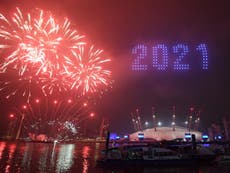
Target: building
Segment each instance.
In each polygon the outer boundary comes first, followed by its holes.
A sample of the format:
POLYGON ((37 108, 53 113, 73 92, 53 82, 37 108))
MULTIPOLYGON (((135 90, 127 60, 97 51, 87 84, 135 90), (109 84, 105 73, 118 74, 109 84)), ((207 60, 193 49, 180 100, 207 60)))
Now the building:
POLYGON ((144 139, 151 139, 159 141, 164 140, 171 140, 179 138, 183 138, 184 140, 186 133, 195 134, 197 140, 201 140, 202 138, 202 134, 201 132, 192 130, 189 133, 187 128, 183 127, 176 126, 175 128, 175 132, 172 128, 173 127, 157 127, 157 128, 156 132, 154 128, 146 129, 142 131, 138 131, 134 133, 130 134, 130 136, 129 137, 131 141, 134 141, 139 140, 138 135, 139 133, 144 134, 144 139))

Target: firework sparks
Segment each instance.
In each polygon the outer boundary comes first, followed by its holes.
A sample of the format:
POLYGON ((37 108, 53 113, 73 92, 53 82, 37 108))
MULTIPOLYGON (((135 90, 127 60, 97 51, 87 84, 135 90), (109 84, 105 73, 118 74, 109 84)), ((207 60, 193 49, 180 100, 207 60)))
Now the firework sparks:
POLYGON ((40 90, 39 87, 38 80, 37 80, 31 76, 27 76, 18 78, 18 77, 11 73, 2 73, 0 76, 0 90, 2 98, 3 96, 7 99, 9 99, 14 96, 16 95, 20 95, 27 99, 26 100, 28 103, 29 101, 34 94, 32 93, 36 92, 37 96, 38 95, 44 94, 41 92, 37 92, 40 90))
MULTIPOLYGON (((1 81, 0 90, 4 90, 17 81, 24 84, 28 83, 29 87, 25 87, 23 94, 29 101, 33 94, 30 92, 31 84, 35 84, 41 91, 44 96, 73 91, 78 96, 94 93, 102 93, 104 88, 107 88, 111 83, 111 71, 106 69, 107 63, 111 60, 102 56, 103 50, 95 49, 94 46, 88 47, 83 40, 84 36, 80 35, 77 31, 71 28, 71 24, 68 19, 58 20, 49 13, 42 10, 37 9, 32 13, 22 13, 20 9, 16 7, 16 12, 10 17, 6 17, 0 13, 0 49, 4 56, 3 57, 0 62, 0 74, 9 75, 15 74, 16 81, 1 81)), ((8 98, 16 94, 21 88, 16 88, 5 97, 8 98)))
POLYGON ((0 14, 1 27, 0 28, 0 37, 3 40, 0 46, 1 49, 10 49, 10 54, 6 57, 4 62, 0 66, 1 71, 5 72, 8 68, 12 68, 18 70, 18 73, 21 77, 28 70, 31 68, 35 71, 35 75, 40 75, 44 73, 49 73, 50 77, 54 74, 56 70, 60 70, 65 69, 66 63, 65 65, 66 60, 75 55, 75 51, 77 50, 79 46, 85 44, 82 40, 83 36, 78 34, 77 30, 72 30, 70 21, 66 19, 62 22, 57 21, 49 12, 45 12, 42 10, 35 10, 33 14, 28 13, 24 15, 19 8, 16 8, 16 11, 10 19, 9 19, 2 14, 0 14))
POLYGON ((69 98, 67 99, 52 99, 46 97, 33 99, 30 103, 26 103, 22 105, 15 109, 17 115, 24 115, 25 119, 24 120, 24 124, 25 132, 29 133, 44 134, 48 136, 57 138, 57 134, 58 135, 64 134, 67 130, 72 130, 76 127, 81 127, 81 123, 87 119, 91 117, 88 106, 84 106, 83 100, 69 98))
POLYGON ((111 59, 106 59, 102 57, 102 50, 95 50, 93 46, 87 49, 85 46, 81 46, 75 57, 75 60, 68 61, 69 67, 71 67, 66 70, 67 75, 69 76, 68 78, 71 84, 70 87, 72 89, 77 89, 81 93, 84 95, 88 93, 94 93, 98 91, 100 87, 106 86, 107 88, 111 83, 111 71, 104 69, 104 67, 106 63, 111 61, 111 59))

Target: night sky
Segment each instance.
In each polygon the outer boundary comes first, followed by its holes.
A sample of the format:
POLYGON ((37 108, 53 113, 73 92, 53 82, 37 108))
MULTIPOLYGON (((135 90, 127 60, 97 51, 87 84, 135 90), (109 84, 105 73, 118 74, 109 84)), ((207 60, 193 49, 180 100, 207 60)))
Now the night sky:
MULTIPOLYGON (((57 0, 53 1, 47 0, 24 0, 23 2, 12 0, 1 0, 0 5, 0 9, 5 12, 12 10, 17 6, 28 9, 37 7, 49 10, 53 13, 62 16, 67 16, 79 32, 84 34, 97 48, 101 48, 112 60, 112 69, 114 81, 113 87, 98 102, 96 106, 98 117, 98 122, 104 117, 108 118, 110 122, 112 131, 125 132, 132 132, 133 128, 131 122, 130 113, 139 107, 143 122, 151 120, 151 109, 154 105, 159 120, 165 122, 164 125, 168 125, 171 120, 172 110, 172 106, 176 105, 177 124, 179 125, 186 119, 189 107, 194 107, 196 110, 201 109, 201 123, 204 129, 214 122, 221 123, 221 117, 226 116, 230 116, 230 107, 229 103, 230 93, 229 45, 230 39, 230 14, 228 0, 213 1, 211 0, 195 0, 191 1, 177 0, 63 0, 57 0), (209 70, 203 71, 198 68, 185 72, 176 72, 172 70, 168 70, 160 72, 151 70, 143 72, 135 72, 131 70, 132 57, 131 52, 132 48, 138 43, 146 43, 150 44, 158 42, 171 46, 180 43, 188 43, 188 45, 195 45, 204 42, 208 45, 209 65, 209 70)), ((1 98, 1 128, 7 112, 6 103, 1 98)))

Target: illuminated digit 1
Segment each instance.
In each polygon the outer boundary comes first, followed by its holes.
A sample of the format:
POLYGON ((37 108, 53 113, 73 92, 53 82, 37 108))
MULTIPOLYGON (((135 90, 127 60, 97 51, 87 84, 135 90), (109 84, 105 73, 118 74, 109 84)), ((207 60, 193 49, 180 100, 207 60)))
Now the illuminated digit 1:
POLYGON ((167 46, 166 46, 163 44, 158 44, 155 46, 153 46, 153 67, 156 68, 158 69, 156 70, 166 70, 166 69, 168 66, 168 55, 167 46), (162 60, 161 62, 162 64, 159 63, 159 52, 157 51, 161 50, 162 54, 162 60))
POLYGON ((201 51, 202 59, 202 68, 203 70, 207 70, 208 68, 208 56, 207 45, 203 43, 199 45, 198 46, 196 49, 196 50, 201 51))
POLYGON ((183 44, 178 44, 175 46, 173 46, 173 53, 179 54, 177 58, 174 62, 174 70, 189 70, 190 66, 189 68, 189 64, 182 64, 181 62, 186 55, 188 54, 189 50, 188 51, 188 46, 183 44))
POLYGON ((139 44, 132 49, 132 54, 136 55, 136 56, 131 66, 132 70, 135 71, 146 71, 147 69, 147 65, 141 64, 141 62, 147 55, 147 48, 146 46, 142 44, 139 44))

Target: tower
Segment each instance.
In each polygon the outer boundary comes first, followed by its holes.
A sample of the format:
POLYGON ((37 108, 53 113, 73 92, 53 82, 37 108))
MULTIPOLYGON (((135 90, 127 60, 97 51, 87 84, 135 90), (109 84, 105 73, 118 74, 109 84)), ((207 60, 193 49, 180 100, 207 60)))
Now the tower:
POLYGON ((156 132, 156 125, 157 127, 156 118, 155 107, 152 107, 152 113, 153 123, 153 127, 156 132))
POLYGON ((175 131, 175 125, 176 125, 175 121, 176 117, 175 110, 175 106, 173 106, 173 110, 172 121, 172 130, 175 131))

